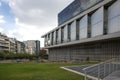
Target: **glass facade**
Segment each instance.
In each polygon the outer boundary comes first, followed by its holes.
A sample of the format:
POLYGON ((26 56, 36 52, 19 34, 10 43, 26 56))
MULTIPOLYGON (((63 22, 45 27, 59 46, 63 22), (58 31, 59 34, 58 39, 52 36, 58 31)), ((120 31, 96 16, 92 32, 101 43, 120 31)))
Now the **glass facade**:
POLYGON ((40 41, 38 40, 36 40, 36 55, 40 55, 40 41))
POLYGON ((67 42, 68 36, 68 28, 67 24, 64 28, 64 42, 67 42))
POLYGON ((99 35, 103 35, 103 27, 104 23, 103 25, 104 20, 103 22, 104 17, 103 19, 104 15, 104 7, 101 7, 101 8, 97 10, 97 11, 92 14, 91 19, 91 37, 94 37, 99 35))
POLYGON ((80 33, 79 29, 80 25, 79 24, 80 19, 76 20, 76 40, 79 40, 79 31, 80 33))
POLYGON ((111 33, 120 31, 120 0, 116 0, 118 1, 116 2, 111 6, 108 8, 108 33, 111 33))
POLYGON ((67 21, 68 20, 79 14, 89 8, 93 6, 101 1, 104 1, 102 0, 74 0, 73 3, 72 3, 62 11, 58 14, 58 24, 60 25, 67 21))
POLYGON ((58 42, 58 30, 56 30, 56 45, 58 42))
MULTIPOLYGON (((58 37, 57 42, 58 44, 61 43, 61 34, 62 36, 61 31, 61 27, 58 31, 58 37)), ((64 36, 63 35, 63 37, 64 37, 64 36)))
POLYGON ((56 44, 56 31, 54 31, 53 33, 54 37, 53 40, 53 45, 56 44))
POLYGON ((64 41, 64 27, 62 27, 61 30, 61 43, 65 42, 64 41))
POLYGON ((71 31, 70 35, 71 33, 71 41, 75 41, 76 39, 76 21, 73 21, 71 24, 71 28, 70 33, 71 31))
POLYGON ((79 25, 80 25, 79 28, 79 39, 87 38, 87 34, 88 24, 88 16, 86 15, 80 20, 79 25))
POLYGON ((68 24, 68 42, 71 41, 71 24, 72 23, 68 24))

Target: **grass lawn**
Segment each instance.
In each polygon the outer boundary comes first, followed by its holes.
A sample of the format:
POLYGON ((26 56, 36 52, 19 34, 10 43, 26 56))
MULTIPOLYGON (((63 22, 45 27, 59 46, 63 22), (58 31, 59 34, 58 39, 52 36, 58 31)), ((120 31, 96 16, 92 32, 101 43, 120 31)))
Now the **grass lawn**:
POLYGON ((66 66, 79 65, 83 65, 87 63, 78 64, 62 63, 3 63, 1 64, 0 65, 0 80, 84 80, 84 77, 81 76, 71 72, 61 69, 59 68, 62 66, 66 66))

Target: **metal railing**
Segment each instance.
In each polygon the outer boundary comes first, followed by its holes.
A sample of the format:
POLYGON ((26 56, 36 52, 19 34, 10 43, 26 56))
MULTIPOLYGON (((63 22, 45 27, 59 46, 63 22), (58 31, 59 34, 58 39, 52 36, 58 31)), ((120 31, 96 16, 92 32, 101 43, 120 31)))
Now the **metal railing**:
POLYGON ((102 62, 98 64, 96 64, 92 66, 87 67, 83 69, 85 74, 85 80, 89 80, 89 78, 91 78, 95 80, 101 80, 113 72, 118 71, 116 70, 120 70, 120 59, 118 58, 115 58, 108 60, 104 62, 102 62))

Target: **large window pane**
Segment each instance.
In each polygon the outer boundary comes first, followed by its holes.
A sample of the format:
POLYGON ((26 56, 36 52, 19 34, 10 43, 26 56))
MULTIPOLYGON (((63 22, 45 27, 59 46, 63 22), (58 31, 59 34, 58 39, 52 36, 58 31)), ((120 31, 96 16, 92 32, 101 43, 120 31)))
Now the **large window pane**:
POLYGON ((87 32, 88 20, 88 16, 87 15, 85 16, 81 19, 79 25, 80 23, 79 33, 80 33, 79 37, 80 39, 87 38, 87 32))
POLYGON ((101 8, 96 11, 96 12, 92 14, 91 19, 91 36, 94 37, 99 35, 103 35, 103 24, 104 20, 103 22, 104 13, 103 15, 104 9, 104 7, 101 7, 101 8))
POLYGON ((108 8, 108 33, 112 33, 120 31, 120 0, 118 0, 108 8))

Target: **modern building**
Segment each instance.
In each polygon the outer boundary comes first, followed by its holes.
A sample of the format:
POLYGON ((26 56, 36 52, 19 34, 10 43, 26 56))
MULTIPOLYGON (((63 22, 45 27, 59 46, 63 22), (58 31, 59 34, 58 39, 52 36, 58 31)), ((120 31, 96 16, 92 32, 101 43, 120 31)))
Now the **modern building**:
POLYGON ((89 59, 89 60, 93 61, 100 60, 104 60, 109 59, 115 57, 120 57, 120 0, 75 0, 62 11, 58 14, 58 27, 50 31, 42 36, 45 40, 45 48, 49 50, 49 60, 52 61, 85 61, 89 59))
POLYGON ((40 52, 40 41, 36 40, 27 40, 29 41, 24 41, 25 47, 25 51, 30 54, 34 54, 38 55, 40 52))
POLYGON ((16 53, 25 53, 25 44, 24 43, 20 41, 16 41, 16 53))
POLYGON ((38 40, 36 40, 36 55, 40 55, 40 41, 38 40))

